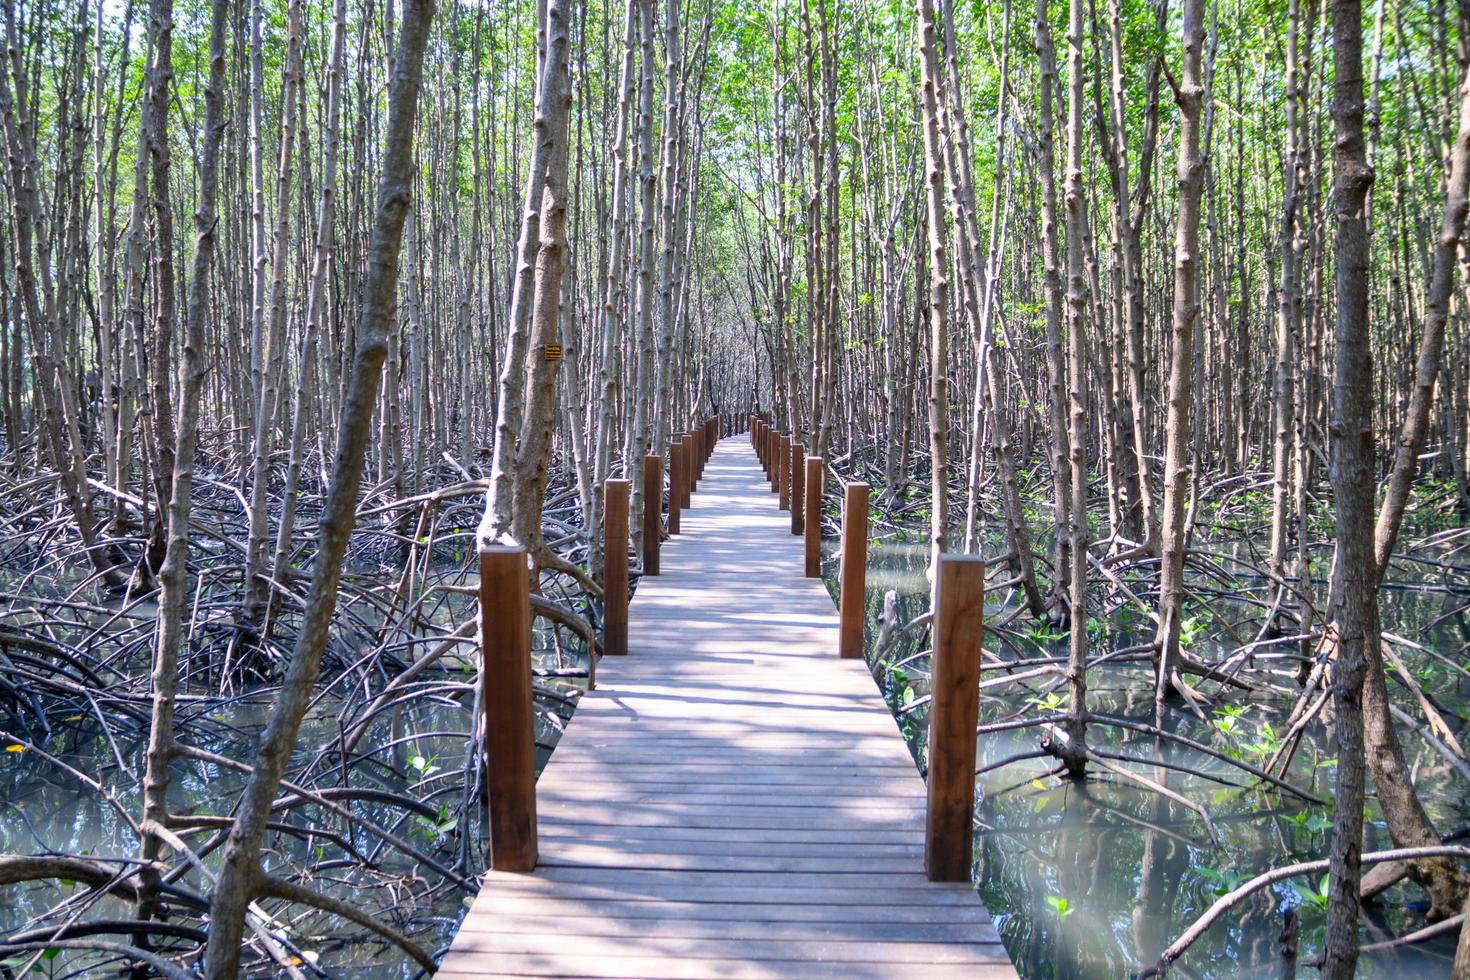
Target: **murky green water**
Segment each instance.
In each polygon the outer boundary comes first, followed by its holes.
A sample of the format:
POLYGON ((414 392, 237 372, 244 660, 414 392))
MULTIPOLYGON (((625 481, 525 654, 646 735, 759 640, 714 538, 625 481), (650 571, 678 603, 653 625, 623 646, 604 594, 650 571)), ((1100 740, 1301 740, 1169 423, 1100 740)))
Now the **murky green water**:
MULTIPOLYGON (((378 791, 396 798, 350 797, 337 800, 359 817, 386 828, 441 864, 470 879, 486 867, 480 805, 471 806, 474 826, 447 827, 472 780, 467 756, 473 712, 470 669, 464 654, 452 654, 419 677, 420 692, 399 707, 383 712, 353 750, 349 775, 340 767, 344 698, 339 685, 321 695, 303 725, 293 768, 310 764, 320 786, 378 791)), ((147 731, 139 721, 104 708, 114 739, 109 742, 96 720, 86 713, 50 718, 53 734, 35 739, 33 749, 0 752, 0 853, 78 854, 127 859, 137 855, 138 840, 119 812, 139 817, 147 731), (112 804, 39 753, 44 751, 108 788, 112 804)), ((298 828, 324 827, 341 836, 334 840, 279 833, 268 840, 267 869, 282 875, 315 865, 301 881, 317 890, 354 901, 391 922, 432 953, 448 946, 464 913, 465 892, 410 857, 381 844, 376 836, 312 806, 278 812, 274 819, 298 828)), ((295 954, 338 977, 405 978, 420 973, 400 951, 334 917, 291 905, 285 917, 268 925, 295 954)), ((250 760, 271 708, 270 692, 248 693, 224 702, 187 688, 179 714, 182 741, 234 759, 250 760)), ((228 814, 244 778, 232 770, 180 759, 173 767, 170 811, 181 816, 228 814)), ((85 896, 86 889, 61 883, 6 887, 0 909, 0 937, 57 921, 38 919, 65 898, 85 896)), ((537 678, 545 686, 569 691, 585 686, 585 652, 563 644, 559 650, 538 628, 536 666, 553 675, 537 678)), ((538 697, 538 766, 544 762, 559 735, 561 705, 538 697)), ((425 609, 424 619, 446 628, 473 612, 473 598, 457 597, 449 603, 425 609)), ((134 911, 119 899, 102 898, 82 918, 131 918, 134 911)), ((186 891, 205 900, 209 887, 191 872, 178 883, 186 891)), ((215 839, 215 830, 184 834, 196 849, 215 839)), ((136 607, 136 630, 147 633, 151 610, 136 607)), ((143 643, 132 656, 135 667, 149 650, 143 643)), ((0 710, 0 729, 14 728, 0 710)))
MULTIPOLYGON (((1272 866, 1325 855, 1330 812, 1263 789, 1216 759, 1111 728, 1093 727, 1089 744, 1142 761, 1130 767, 1207 807, 1220 838, 1217 848, 1193 812, 1106 772, 1079 784, 1055 779, 1044 759, 1021 761, 980 777, 975 867, 980 891, 1021 974, 1028 978, 1116 978, 1152 964, 1161 950, 1230 886, 1272 866), (1160 761, 1188 765, 1220 780, 1188 776, 1151 764, 1160 761)), ((427 813, 364 799, 345 805, 410 840, 434 858, 472 875, 483 867, 482 827, 444 834, 433 827, 441 803, 451 810, 463 792, 471 704, 447 685, 468 680, 462 662, 446 661, 432 679, 446 685, 444 694, 416 699, 376 725, 359 747, 372 758, 354 765, 349 785, 401 794, 424 802, 427 813)), ((111 805, 32 752, 0 755, 0 851, 132 856, 137 841, 111 805)), ((1322 918, 1311 881, 1269 888, 1209 932, 1174 969, 1175 976, 1276 978, 1281 972, 1276 942, 1285 908, 1298 908, 1302 918, 1301 962, 1308 965, 1319 949, 1322 918)), ((413 862, 339 826, 372 860, 324 867, 310 884, 378 908, 383 895, 403 895, 390 914, 431 951, 447 946, 462 916, 464 893, 414 869, 413 862)), ((139 814, 136 773, 142 770, 142 732, 120 725, 115 749, 87 717, 61 723, 43 748, 113 789, 117 807, 139 814)), ((1383 595, 1385 627, 1462 660, 1470 622, 1444 613, 1466 601, 1459 581, 1414 581, 1406 574, 1383 595)), ((295 946, 338 975, 369 978, 412 976, 401 954, 329 917, 297 911, 299 917, 278 924, 295 946)), ((1217 706, 1208 724, 1181 712, 1171 722, 1181 733, 1256 762, 1283 726, 1286 700, 1266 696, 1217 706)), ((871 547, 867 582, 869 657, 884 592, 898 592, 900 622, 927 611, 924 546, 889 540, 871 547)), ((247 758, 270 705, 264 697, 244 697, 224 705, 196 701, 181 712, 188 741, 235 758, 247 758)), ((1442 830, 1463 826, 1470 811, 1466 780, 1450 777, 1442 760, 1411 735, 1404 742, 1432 815, 1442 830)), ((1092 671, 1090 705, 1096 711, 1147 721, 1153 716, 1147 669, 1113 666, 1092 671)), ((918 759, 924 756, 927 661, 921 655, 900 670, 878 669, 885 692, 918 759)), ((175 812, 225 814, 240 785, 233 772, 182 762, 176 766, 175 812)), ((1447 976, 1454 940, 1447 939, 1363 959, 1364 977, 1447 976)), ((998 721, 1042 710, 1060 690, 1059 676, 989 688, 982 695, 982 721, 998 721)), ((7 889, 0 911, 0 935, 22 930, 74 889, 39 885, 7 889)), ((1294 783, 1330 799, 1330 726, 1314 725, 1291 767, 1294 783)), ((1404 653, 1410 669, 1440 701, 1461 712, 1467 699, 1462 676, 1430 658, 1404 653)), ((1392 938, 1418 924, 1398 891, 1368 913, 1364 942, 1392 938)), ((300 759, 333 752, 340 702, 328 698, 316 707, 303 732, 300 759)), ((980 766, 1036 748, 1037 732, 983 736, 977 747, 980 766)), ((1114 650, 1137 643, 1139 618, 1124 612, 1091 629, 1094 644, 1114 650)), ((921 654, 926 640, 919 631, 888 652, 889 665, 921 654)), ((1035 655, 1065 655, 1065 638, 1032 633, 1035 655)), ((577 653, 545 651, 537 665, 554 670, 576 666, 577 653)), ((1204 628, 1193 652, 1208 660, 1226 649, 1204 628)), ((543 762, 558 733, 549 711, 537 736, 543 762)), ((1221 614, 1244 621, 1257 612, 1220 600, 1221 614)), ((106 900, 87 916, 131 914, 122 904, 106 900)), ((297 840, 285 858, 304 864, 313 845, 297 840)), ((1369 825, 1369 848, 1389 844, 1380 821, 1369 825)), ((322 819, 304 810, 286 819, 302 826, 322 819)), ((829 586, 835 577, 835 556, 827 555, 829 586)), ((1005 612, 999 603, 986 611, 992 622, 1005 612)))
MULTIPOLYGON (((1128 780, 1103 771, 1080 784, 1053 777, 1051 759, 1023 760, 978 777, 976 862, 977 885, 1018 968, 1025 978, 1121 978, 1153 964, 1167 945, 1228 888, 1274 866, 1326 857, 1331 811, 1257 786, 1247 774, 1191 749, 1094 725, 1088 732, 1089 745, 1141 761, 1125 766, 1206 807, 1221 840, 1216 848, 1196 814, 1128 780), (1148 764, 1158 760, 1190 766, 1222 781, 1217 782, 1148 764)), ((1210 930, 1171 971, 1171 975, 1206 978, 1280 977, 1278 941, 1286 908, 1299 909, 1301 976, 1312 976, 1324 922, 1316 882, 1303 879, 1264 890, 1210 930)), ((927 717, 921 701, 928 692, 926 655, 893 672, 871 661, 884 591, 898 592, 900 623, 928 611, 925 545, 891 541, 870 543, 867 588, 869 658, 917 758, 923 759, 927 717)), ((1215 705, 1208 724, 1180 711, 1170 724, 1179 733, 1259 764, 1285 729, 1287 699, 1262 695, 1215 705)), ((1464 615, 1433 621, 1467 601, 1464 592, 1444 591, 1442 582, 1405 582, 1384 592, 1384 628, 1447 652, 1458 652, 1468 633, 1464 615)), ((1451 778, 1443 761, 1411 734, 1404 744, 1437 827, 1447 830, 1463 826, 1470 809, 1465 779, 1451 778)), ((1151 673, 1146 666, 1090 670, 1089 706, 1095 712, 1152 721, 1151 673)), ((1362 977, 1446 977, 1455 950, 1453 933, 1448 938, 1362 958, 1362 977)), ((980 721, 1001 721, 1048 709, 1063 692, 1060 674, 983 689, 980 721)), ((1330 725, 1313 724, 1289 769, 1292 783, 1331 800, 1330 725)), ((1421 924, 1402 904, 1407 893, 1397 888, 1365 913, 1364 943, 1393 938, 1421 924)), ((1404 653, 1409 668, 1441 702, 1463 711, 1467 692, 1458 675, 1434 660, 1404 653)), ((979 767, 1037 747, 1038 729, 982 736, 977 744, 979 767)), ((1125 613, 1090 629, 1094 649, 1119 649, 1143 642, 1136 618, 1125 613)), ((925 651, 928 637, 918 630, 885 657, 890 665, 925 651)), ((1202 630, 1191 652, 1211 660, 1224 651, 1213 630, 1202 630)), ((1037 635, 1033 656, 1066 656, 1066 638, 1037 635)), ((1381 821, 1370 813, 1367 849, 1391 846, 1381 821)), ((1245 620, 1247 610, 1216 604, 1224 616, 1245 620)), ((836 558, 829 552, 825 568, 830 588, 835 584, 836 558)), ((995 604, 986 610, 989 622, 1006 611, 995 604)), ((988 635, 986 649, 1001 647, 988 635)))

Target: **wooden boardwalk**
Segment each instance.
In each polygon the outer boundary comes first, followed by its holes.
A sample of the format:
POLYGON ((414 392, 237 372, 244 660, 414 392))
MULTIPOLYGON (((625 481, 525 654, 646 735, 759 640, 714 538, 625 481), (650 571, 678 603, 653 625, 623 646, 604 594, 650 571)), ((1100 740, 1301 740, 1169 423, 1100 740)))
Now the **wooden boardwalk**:
POLYGON ((721 441, 682 520, 682 533, 665 544, 661 576, 643 578, 630 609, 629 656, 600 661, 597 690, 584 696, 536 788, 541 861, 533 874, 488 873, 437 976, 444 978, 507 976, 632 977, 959 977, 988 980, 1017 976, 983 906, 970 885, 930 883, 923 870, 925 786, 864 662, 837 659, 837 614, 821 582, 802 577, 801 538, 793 537, 744 435, 721 441))

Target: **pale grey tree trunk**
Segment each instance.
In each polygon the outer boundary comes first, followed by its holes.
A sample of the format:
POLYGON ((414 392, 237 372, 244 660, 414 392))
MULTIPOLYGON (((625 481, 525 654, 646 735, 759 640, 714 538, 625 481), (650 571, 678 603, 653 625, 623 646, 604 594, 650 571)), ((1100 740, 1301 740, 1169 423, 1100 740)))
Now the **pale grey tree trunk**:
POLYGON ((323 509, 306 608, 287 671, 258 744, 254 767, 241 796, 211 901, 209 937, 203 964, 207 980, 233 980, 238 975, 248 906, 262 887, 260 851, 271 807, 311 698, 336 605, 342 565, 351 531, 387 343, 389 321, 394 315, 403 224, 411 202, 416 172, 414 164, 414 127, 426 45, 434 8, 432 0, 407 0, 404 6, 400 39, 390 86, 378 202, 363 283, 357 337, 338 434, 332 478, 323 509))
POLYGON ((1164 497, 1160 534, 1161 555, 1159 624, 1155 640, 1156 691, 1160 697, 1175 685, 1185 593, 1184 564, 1188 535, 1185 509, 1191 486, 1193 384, 1196 368, 1195 333, 1200 311, 1199 286, 1199 224, 1206 163, 1201 147, 1201 110, 1209 96, 1202 73, 1205 0, 1185 0, 1182 12, 1182 67, 1175 98, 1180 109, 1179 142, 1176 176, 1178 190, 1173 273, 1174 282, 1166 427, 1166 447, 1163 461, 1164 497))

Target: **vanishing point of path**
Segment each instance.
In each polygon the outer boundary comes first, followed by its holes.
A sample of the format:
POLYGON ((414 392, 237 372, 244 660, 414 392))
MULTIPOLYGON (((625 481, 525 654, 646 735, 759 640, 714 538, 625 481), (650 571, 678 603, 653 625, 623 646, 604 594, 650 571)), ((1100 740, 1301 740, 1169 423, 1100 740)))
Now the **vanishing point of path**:
POLYGON ((489 873, 461 927, 438 977, 545 976, 641 978, 774 977, 1014 978, 1016 974, 973 887, 929 882, 923 870, 925 788, 890 712, 862 660, 838 660, 835 607, 819 580, 804 578, 800 538, 793 537, 744 435, 721 441, 682 520, 682 533, 664 544, 661 576, 642 578, 629 611, 629 656, 599 662, 596 690, 584 696, 536 786, 541 861, 534 874, 489 873))

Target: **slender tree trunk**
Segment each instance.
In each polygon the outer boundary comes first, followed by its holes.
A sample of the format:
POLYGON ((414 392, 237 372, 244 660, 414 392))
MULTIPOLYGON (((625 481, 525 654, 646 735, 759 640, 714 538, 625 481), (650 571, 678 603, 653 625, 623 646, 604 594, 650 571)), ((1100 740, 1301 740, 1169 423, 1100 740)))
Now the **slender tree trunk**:
POLYGON ((1188 536, 1185 508, 1191 487, 1190 471, 1196 326, 1199 319, 1199 224, 1206 163, 1201 148, 1201 110, 1209 95, 1204 84, 1201 64, 1204 39, 1205 0, 1184 0, 1182 28, 1183 63, 1176 99, 1180 112, 1180 135, 1177 167, 1178 205, 1174 252, 1174 287, 1165 453, 1163 464, 1165 490, 1160 535, 1162 554, 1156 660, 1157 690, 1161 695, 1175 684, 1185 591, 1184 564, 1188 536))
POLYGON ((931 470, 930 518, 930 574, 935 576, 939 556, 946 551, 946 527, 948 507, 948 312, 949 302, 947 224, 943 142, 941 132, 939 87, 944 83, 939 61, 936 19, 932 0, 918 0, 921 61, 920 86, 925 154, 925 195, 929 251, 928 318, 930 333, 930 373, 929 414, 931 470))
POLYGON ((1062 261, 1053 140, 1057 68, 1049 21, 1048 0, 1038 0, 1035 30, 1039 74, 1038 127, 1035 147, 1042 193, 1042 252, 1046 317, 1045 326, 1048 434, 1050 441, 1053 484, 1053 601, 1057 620, 1070 618, 1065 599, 1070 579, 1071 543, 1070 539, 1072 490, 1068 443, 1067 371, 1063 340, 1065 294, 1062 282, 1062 261))
POLYGON ((1329 892, 1322 976, 1328 980, 1348 980, 1354 975, 1358 956, 1358 921, 1364 798, 1363 686, 1369 663, 1368 646, 1378 638, 1377 581, 1372 529, 1374 486, 1372 400, 1372 366, 1369 323, 1370 242, 1365 210, 1374 175, 1366 160, 1363 123, 1362 29, 1360 0, 1333 0, 1335 90, 1332 109, 1335 124, 1333 209, 1336 262, 1336 315, 1330 476, 1336 504, 1337 546, 1327 624, 1335 646, 1334 684, 1335 730, 1338 750, 1329 892))
POLYGON ((530 361, 527 370, 523 400, 525 409, 517 442, 515 492, 512 535, 543 561, 542 514, 556 411, 556 378, 559 362, 545 355, 548 347, 558 341, 563 272, 565 267, 567 194, 568 124, 572 94, 568 69, 570 0, 548 0, 545 12, 546 45, 534 123, 534 154, 546 154, 545 166, 531 168, 543 174, 543 183, 527 190, 540 196, 539 244, 537 249, 531 312, 530 361))
POLYGON ((270 251, 270 284, 261 357, 262 383, 258 390, 254 434, 255 445, 246 554, 246 579, 241 618, 247 628, 257 627, 263 619, 272 587, 266 576, 270 525, 269 490, 277 408, 285 365, 288 248, 293 210, 291 206, 298 105, 296 91, 303 83, 302 38, 304 15, 303 0, 293 0, 288 4, 284 82, 282 93, 280 149, 276 181, 276 212, 270 251))
POLYGON ((383 362, 387 354, 388 322, 394 314, 403 226, 411 201, 414 178, 414 130, 426 43, 434 10, 432 0, 406 0, 390 89, 378 202, 362 295, 355 350, 339 430, 331 483, 324 506, 306 609, 293 653, 268 723, 259 740, 255 765, 243 791, 211 901, 209 937, 203 964, 207 980, 232 980, 238 975, 247 909, 261 888, 260 850, 269 814, 310 700, 335 609, 343 559, 352 527, 383 362))
MULTIPOLYGON (((286 477, 282 495, 282 510, 275 543, 272 579, 284 583, 289 575, 295 525, 296 500, 305 450, 305 429, 313 383, 315 356, 322 320, 326 313, 327 279, 334 239, 333 222, 339 148, 339 111, 341 80, 345 70, 345 43, 346 9, 345 0, 334 0, 334 7, 327 75, 324 142, 325 156, 310 278, 308 287, 301 355, 293 402, 291 436, 286 477)), ((273 590, 268 606, 273 609, 278 602, 273 590)))
POLYGON ((1086 434, 1089 429, 1085 349, 1086 313, 1089 296, 1084 267, 1086 208, 1082 184, 1082 161, 1084 84, 1082 58, 1083 0, 1070 0, 1068 36, 1068 92, 1065 203, 1067 222, 1067 359, 1069 429, 1056 437, 1068 446, 1070 504, 1067 509, 1070 562, 1063 566, 1068 574, 1070 638, 1066 676, 1068 695, 1067 748, 1062 757, 1070 775, 1078 778, 1083 772, 1087 678, 1087 629, 1086 598, 1089 539, 1087 500, 1086 434))
MULTIPOLYGON (((206 344, 211 308, 210 276, 216 245, 217 199, 219 153, 225 127, 224 103, 226 35, 230 7, 228 0, 214 0, 211 7, 208 81, 204 92, 205 116, 199 159, 199 201, 195 216, 195 249, 189 277, 177 432, 173 455, 166 552, 159 574, 160 592, 152 671, 152 705, 143 789, 143 837, 139 856, 147 868, 142 879, 151 889, 158 885, 158 875, 150 866, 164 855, 164 844, 153 828, 168 826, 169 765, 175 754, 174 713, 179 680, 180 651, 184 642, 183 617, 190 591, 187 569, 195 451, 198 443, 201 393, 208 366, 206 344)), ((144 918, 152 914, 150 894, 141 913, 144 918)))

